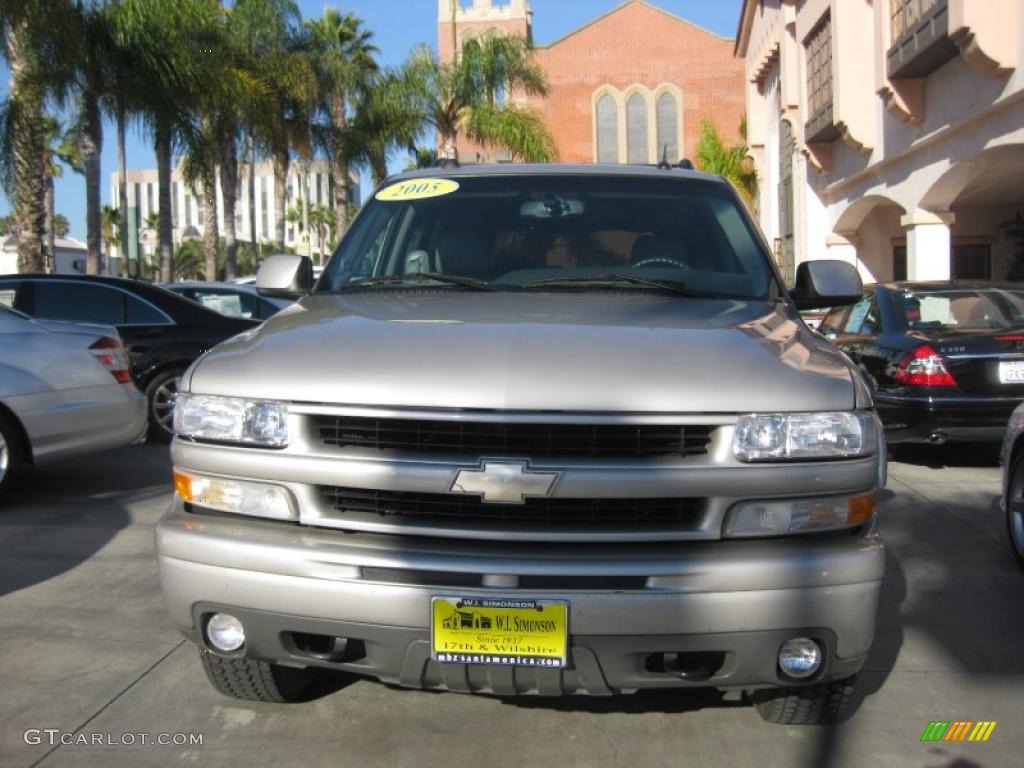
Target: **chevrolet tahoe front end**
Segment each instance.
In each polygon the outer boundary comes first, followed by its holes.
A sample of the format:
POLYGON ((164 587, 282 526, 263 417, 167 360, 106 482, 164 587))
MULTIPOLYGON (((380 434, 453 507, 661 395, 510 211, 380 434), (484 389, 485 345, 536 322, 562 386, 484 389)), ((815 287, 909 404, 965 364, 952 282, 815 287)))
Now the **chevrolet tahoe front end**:
MULTIPOLYGON (((198 645, 211 682, 226 694, 289 701, 319 669, 344 670, 407 687, 499 694, 615 694, 650 688, 714 687, 750 692, 764 717, 781 723, 836 720, 870 648, 886 558, 875 525, 875 494, 885 483, 885 447, 867 388, 845 356, 806 328, 754 235, 749 236, 765 277, 740 254, 725 296, 713 274, 702 294, 699 263, 684 285, 663 275, 668 256, 641 244, 680 200, 735 199, 717 179, 675 171, 586 169, 464 170, 387 195, 403 180, 388 185, 358 220, 311 295, 258 328, 225 343, 198 360, 182 379, 172 450, 176 496, 156 533, 161 582, 174 621, 198 645), (467 213, 503 204, 533 234, 543 232, 547 261, 565 269, 558 226, 585 224, 589 211, 614 237, 632 268, 619 284, 588 271, 555 283, 533 265, 524 279, 512 281, 508 264, 483 276, 445 254, 512 235, 460 237, 453 247, 401 241, 416 222, 441 223, 454 201, 467 213), (378 266, 389 248, 402 254, 402 279, 354 280, 350 269, 372 234, 378 266), (631 194, 649 184, 654 192, 618 224, 600 216, 604 194, 631 194), (384 237, 377 218, 402 216, 408 214, 384 237), (740 267, 751 280, 750 296, 736 291, 740 267), (521 198, 499 202, 517 182, 521 198), (424 183, 441 192, 415 197, 424 183)), ((803 271, 801 291, 845 299, 834 273, 803 271)), ((731 214, 712 205, 693 214, 692 225, 735 227, 731 214)), ((735 229, 725 235, 734 253, 743 248, 735 229)))

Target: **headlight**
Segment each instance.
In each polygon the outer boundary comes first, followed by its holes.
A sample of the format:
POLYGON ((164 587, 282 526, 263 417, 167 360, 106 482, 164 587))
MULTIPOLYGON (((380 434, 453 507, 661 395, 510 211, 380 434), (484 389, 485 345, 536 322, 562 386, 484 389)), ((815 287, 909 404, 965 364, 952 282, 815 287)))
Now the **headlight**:
POLYGON ((287 410, 283 403, 181 393, 177 396, 174 415, 174 429, 177 434, 202 440, 230 442, 278 448, 288 445, 287 410))
POLYGON ((723 532, 725 537, 754 537, 829 531, 858 526, 870 519, 875 509, 875 494, 867 494, 862 496, 741 502, 735 505, 728 514, 723 532))
POLYGON ((175 469, 173 475, 175 490, 185 502, 214 510, 281 520, 297 520, 296 510, 291 494, 286 488, 271 484, 201 475, 175 469))
POLYGON ((875 415, 870 412, 812 412, 807 413, 753 414, 741 416, 736 424, 734 438, 734 453, 738 459, 745 462, 840 458, 868 455, 876 452, 877 424, 875 415))

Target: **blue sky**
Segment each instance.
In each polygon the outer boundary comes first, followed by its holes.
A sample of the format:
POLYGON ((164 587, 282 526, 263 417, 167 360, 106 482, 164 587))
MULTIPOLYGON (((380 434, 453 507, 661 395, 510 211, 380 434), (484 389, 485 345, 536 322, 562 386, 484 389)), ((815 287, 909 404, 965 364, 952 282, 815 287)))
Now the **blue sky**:
MULTIPOLYGON (((374 32, 376 44, 381 49, 381 61, 387 65, 400 63, 412 47, 423 41, 436 48, 437 28, 437 0, 349 0, 345 2, 325 2, 321 0, 298 0, 305 18, 319 16, 325 7, 332 6, 358 14, 374 32)), ((534 15, 534 39, 539 44, 548 43, 621 4, 622 0, 532 0, 534 15)), ((721 35, 731 37, 735 34, 741 0, 653 0, 654 4, 721 35)), ((84 182, 82 177, 65 168, 64 176, 56 182, 56 210, 69 218, 71 235, 84 240, 85 230, 84 182)), ((156 167, 150 142, 134 128, 129 134, 127 158, 128 168, 145 168, 156 167)), ((110 175, 115 169, 116 155, 114 126, 108 123, 105 133, 105 143, 102 159, 102 194, 104 205, 110 202, 110 175)), ((11 207, 7 198, 0 192, 0 214, 6 214, 11 207)), ((1 68, 2 93, 6 97, 7 83, 6 66, 1 68)), ((395 164, 401 166, 404 161, 400 157, 395 164)))

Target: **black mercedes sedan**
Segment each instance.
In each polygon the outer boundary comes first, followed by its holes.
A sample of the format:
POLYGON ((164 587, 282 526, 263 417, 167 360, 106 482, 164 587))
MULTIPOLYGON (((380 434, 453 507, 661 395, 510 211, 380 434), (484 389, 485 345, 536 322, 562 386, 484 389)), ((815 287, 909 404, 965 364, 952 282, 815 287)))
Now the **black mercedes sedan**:
POLYGON ((1000 441, 1013 409, 1024 400, 1024 285, 975 281, 885 283, 867 286, 861 302, 829 311, 817 330, 840 346, 860 368, 874 390, 876 405, 890 443, 917 442, 940 444, 949 441, 1000 441))
POLYGON ((135 383, 148 395, 149 439, 167 442, 173 436, 172 427, 173 408, 180 376, 200 354, 226 339, 258 325, 260 321, 227 317, 162 288, 143 281, 100 276, 18 274, 0 276, 0 302, 32 317, 104 324, 117 327, 129 358, 135 383))

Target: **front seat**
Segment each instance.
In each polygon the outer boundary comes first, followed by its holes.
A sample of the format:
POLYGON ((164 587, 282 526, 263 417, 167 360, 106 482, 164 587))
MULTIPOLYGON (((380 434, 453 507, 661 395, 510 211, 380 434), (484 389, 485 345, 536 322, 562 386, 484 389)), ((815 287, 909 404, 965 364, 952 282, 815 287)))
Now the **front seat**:
POLYGON ((447 274, 478 278, 486 278, 491 268, 491 259, 494 240, 485 231, 475 228, 460 227, 443 231, 438 239, 437 250, 437 262, 439 272, 447 274))

